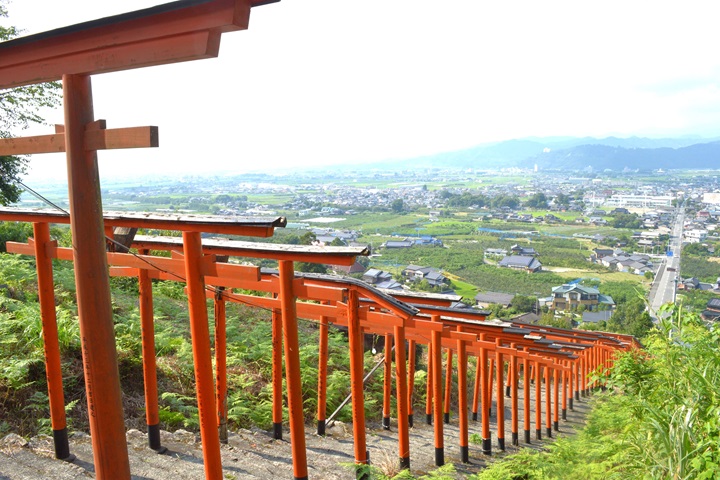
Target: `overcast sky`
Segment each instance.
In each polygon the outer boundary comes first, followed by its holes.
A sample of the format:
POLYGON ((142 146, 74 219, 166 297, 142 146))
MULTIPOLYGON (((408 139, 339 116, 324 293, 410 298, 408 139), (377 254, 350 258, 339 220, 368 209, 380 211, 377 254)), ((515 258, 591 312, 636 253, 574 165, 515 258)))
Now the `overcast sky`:
MULTIPOLYGON (((486 142, 531 136, 619 136, 720 135, 720 56, 714 53, 720 43, 716 1, 645 0, 590 2, 583 1, 383 0, 286 0, 252 10, 249 30, 223 34, 219 58, 94 76, 95 117, 106 119, 109 127, 159 125, 161 148, 100 153, 102 176, 161 172, 173 165, 180 172, 244 171, 271 166, 281 171, 290 166, 365 162, 409 157, 464 148, 486 142)), ((11 18, 0 20, 34 33, 166 2, 160 1, 58 0, 12 0, 8 6, 11 18)), ((47 175, 64 162, 62 155, 37 155, 32 159, 33 176, 47 175)), ((49 123, 62 123, 62 111, 47 113, 49 123)), ((49 133, 47 126, 31 133, 49 133)))

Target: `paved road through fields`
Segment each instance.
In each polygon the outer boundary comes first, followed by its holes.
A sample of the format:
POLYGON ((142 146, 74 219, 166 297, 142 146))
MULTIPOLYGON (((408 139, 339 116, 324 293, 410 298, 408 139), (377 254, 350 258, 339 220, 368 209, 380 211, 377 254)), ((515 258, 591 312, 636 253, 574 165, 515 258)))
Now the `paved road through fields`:
POLYGON ((666 303, 674 302, 679 275, 683 225, 685 216, 684 207, 679 207, 676 211, 675 220, 672 229, 670 241, 670 249, 672 256, 665 257, 660 265, 648 297, 650 308, 650 313, 653 319, 657 319, 657 312, 662 305, 666 303))

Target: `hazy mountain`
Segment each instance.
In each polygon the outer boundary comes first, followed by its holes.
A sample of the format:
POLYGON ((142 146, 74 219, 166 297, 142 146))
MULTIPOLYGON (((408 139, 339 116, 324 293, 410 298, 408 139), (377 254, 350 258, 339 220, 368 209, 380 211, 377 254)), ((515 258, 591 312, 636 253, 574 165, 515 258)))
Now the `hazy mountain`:
MULTIPOLYGON (((466 168, 487 169, 513 167, 532 168, 536 163, 540 169, 556 169, 581 170, 590 167, 595 170, 621 170, 625 168, 642 170, 688 168, 717 168, 720 163, 720 139, 680 138, 650 138, 636 137, 624 138, 610 137, 599 139, 588 137, 581 138, 565 137, 519 139, 480 145, 462 150, 440 153, 416 158, 384 163, 386 168, 466 168)), ((378 168, 378 164, 372 164, 371 168, 378 168)))

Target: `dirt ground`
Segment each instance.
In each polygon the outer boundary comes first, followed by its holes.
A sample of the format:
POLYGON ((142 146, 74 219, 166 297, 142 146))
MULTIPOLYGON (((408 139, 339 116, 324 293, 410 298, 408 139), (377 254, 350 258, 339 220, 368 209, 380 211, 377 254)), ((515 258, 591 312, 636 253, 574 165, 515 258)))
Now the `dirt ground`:
MULTIPOLYGON (((34 437, 30 440, 11 434, 0 440, 0 480, 73 479, 95 478, 90 436, 81 432, 71 434, 71 451, 77 458, 72 464, 54 459, 51 436, 34 437)), ((136 480, 176 480, 204 478, 201 444, 196 434, 181 430, 161 433, 162 444, 169 449, 165 454, 158 454, 147 448, 147 435, 137 430, 128 430, 127 437, 132 478, 136 480)), ((258 430, 242 430, 230 433, 228 445, 221 447, 225 479, 246 479, 293 478, 289 431, 285 431, 283 440, 274 440, 269 432, 258 430)), ((353 463, 352 425, 337 423, 328 429, 325 437, 317 436, 311 426, 306 427, 307 456, 310 479, 354 479, 355 475, 349 464, 353 463)), ((449 424, 444 424, 445 462, 454 464, 458 472, 457 478, 464 478, 479 471, 488 462, 527 447, 539 449, 554 439, 545 437, 545 415, 543 411, 542 440, 535 440, 534 408, 531 412, 531 445, 524 444, 522 411, 519 424, 521 445, 517 448, 511 445, 511 428, 509 402, 507 398, 505 411, 506 425, 506 452, 500 452, 497 447, 495 414, 491 418, 493 455, 482 455, 481 445, 470 443, 470 463, 461 464, 458 443, 457 415, 453 413, 449 424)), ((433 427, 425 422, 424 408, 417 404, 415 414, 415 426, 410 430, 411 470, 416 476, 434 468, 434 448, 433 427)), ((388 432, 379 425, 367 425, 367 440, 371 463, 385 470, 392 471, 398 464, 396 428, 394 422, 388 432)), ((553 432, 553 436, 571 434, 583 425, 590 399, 583 398, 574 402, 574 411, 567 410, 567 421, 560 420, 559 432, 553 432)), ((481 434, 480 423, 470 421, 470 434, 481 434)), ((522 388, 518 398, 522 409, 522 388)))

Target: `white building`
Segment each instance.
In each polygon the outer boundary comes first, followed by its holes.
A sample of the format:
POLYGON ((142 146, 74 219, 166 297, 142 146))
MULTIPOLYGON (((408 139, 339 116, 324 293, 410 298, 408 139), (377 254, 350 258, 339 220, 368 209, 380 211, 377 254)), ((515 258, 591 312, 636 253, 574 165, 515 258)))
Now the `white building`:
POLYGON ((631 207, 650 208, 671 207, 675 196, 665 195, 660 196, 656 195, 619 194, 614 194, 605 201, 604 205, 610 207, 631 207))

